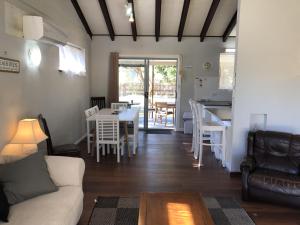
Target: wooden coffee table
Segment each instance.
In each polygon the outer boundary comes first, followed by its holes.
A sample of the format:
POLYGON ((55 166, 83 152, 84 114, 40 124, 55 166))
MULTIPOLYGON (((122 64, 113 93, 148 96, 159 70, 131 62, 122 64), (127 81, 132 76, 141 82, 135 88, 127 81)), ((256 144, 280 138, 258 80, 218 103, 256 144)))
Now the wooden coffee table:
POLYGON ((139 221, 138 225, 215 225, 202 199, 200 194, 196 193, 142 193, 140 198, 139 221))

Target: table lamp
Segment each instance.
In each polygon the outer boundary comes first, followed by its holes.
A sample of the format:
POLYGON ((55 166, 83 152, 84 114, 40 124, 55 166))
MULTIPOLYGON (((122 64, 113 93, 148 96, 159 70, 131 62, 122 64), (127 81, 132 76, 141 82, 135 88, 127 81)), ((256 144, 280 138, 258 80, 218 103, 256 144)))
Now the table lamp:
POLYGON ((31 154, 37 151, 37 144, 41 142, 46 139, 47 139, 47 137, 42 130, 39 123, 37 119, 24 119, 19 121, 17 131, 15 135, 11 141, 10 144, 6 145, 2 152, 5 154, 11 154, 15 155, 24 154, 31 154))

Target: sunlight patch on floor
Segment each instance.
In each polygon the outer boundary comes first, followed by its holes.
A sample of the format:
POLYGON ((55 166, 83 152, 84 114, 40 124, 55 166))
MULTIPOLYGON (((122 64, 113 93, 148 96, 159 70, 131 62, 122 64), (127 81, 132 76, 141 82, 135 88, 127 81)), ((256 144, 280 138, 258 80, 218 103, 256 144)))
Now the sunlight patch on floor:
POLYGON ((182 203, 167 203, 168 219, 168 225, 195 225, 195 223, 193 217, 193 216, 190 205, 182 203))

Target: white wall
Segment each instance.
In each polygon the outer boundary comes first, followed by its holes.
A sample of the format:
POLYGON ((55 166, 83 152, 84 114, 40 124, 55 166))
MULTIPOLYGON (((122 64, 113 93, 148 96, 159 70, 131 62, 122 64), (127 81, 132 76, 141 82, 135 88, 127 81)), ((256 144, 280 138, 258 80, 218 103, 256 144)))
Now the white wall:
POLYGON ((194 98, 198 100, 203 99, 207 99, 212 96, 215 91, 218 90, 219 84, 219 76, 204 77, 200 76, 199 78, 195 80, 194 85, 194 98))
MULTIPOLYGON (((213 87, 217 87, 216 81, 217 79, 219 67, 219 54, 223 51, 225 47, 231 48, 234 47, 234 42, 232 38, 224 44, 220 38, 207 38, 204 42, 200 42, 199 38, 183 38, 182 42, 178 42, 177 38, 165 37, 160 38, 159 42, 156 42, 154 37, 139 37, 136 43, 134 42, 131 37, 116 37, 116 41, 112 41, 107 37, 94 37, 92 41, 91 68, 92 75, 91 88, 91 94, 97 96, 107 96, 109 61, 109 56, 110 52, 118 52, 123 55, 139 56, 156 55, 183 55, 183 66, 191 66, 193 67, 184 69, 184 77, 182 81, 181 92, 181 118, 184 111, 190 111, 188 100, 189 98, 194 97, 194 85, 196 76, 202 76, 207 78, 213 87), (202 66, 205 62, 209 62, 212 64, 212 68, 208 71, 204 71, 202 66)), ((180 126, 183 127, 182 121, 180 126)))
MULTIPOLYGON (((71 77, 63 73, 58 72, 58 48, 49 44, 37 43, 41 49, 42 59, 40 66, 37 68, 31 68, 27 66, 26 61, 27 56, 26 47, 31 42, 23 39, 7 35, 4 30, 4 1, 0 0, 0 56, 20 60, 21 66, 21 73, 15 74, 0 72, 0 150, 12 137, 15 132, 18 120, 24 118, 37 116, 38 113, 43 113, 47 120, 50 128, 54 144, 73 142, 82 136, 85 128, 84 115, 83 110, 89 106, 89 76, 83 77, 71 77)), ((68 0, 53 0, 49 1, 29 0, 25 2, 35 6, 43 16, 48 16, 53 22, 61 27, 69 35, 69 41, 86 49, 87 60, 89 58, 90 45, 90 41, 70 1, 68 0)), ((10 3, 18 5, 18 7, 22 7, 21 0, 10 1, 10 3)), ((88 73, 89 75, 89 59, 87 61, 88 73)))
POLYGON ((233 139, 231 171, 238 171, 240 162, 246 153, 246 138, 249 127, 251 113, 267 113, 267 130, 273 130, 300 133, 300 106, 299 102, 300 92, 300 31, 299 27, 300 15, 300 0, 263 0, 241 0, 239 3, 239 22, 237 46, 236 79, 236 85, 234 93, 233 106, 233 139))

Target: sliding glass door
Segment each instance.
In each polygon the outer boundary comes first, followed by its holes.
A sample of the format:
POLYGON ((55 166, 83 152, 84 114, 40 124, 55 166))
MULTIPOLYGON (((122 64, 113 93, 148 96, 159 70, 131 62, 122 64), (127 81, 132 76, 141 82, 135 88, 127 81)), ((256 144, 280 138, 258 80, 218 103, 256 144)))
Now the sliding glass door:
POLYGON ((155 59, 149 59, 149 96, 148 107, 149 111, 148 122, 148 127, 155 129, 175 129, 176 101, 176 89, 177 67, 177 60, 155 59))
POLYGON ((119 102, 128 102, 132 108, 136 107, 140 109, 140 113, 139 118, 140 118, 139 125, 140 128, 145 128, 144 123, 145 125, 144 119, 145 109, 144 111, 145 105, 145 78, 146 72, 145 74, 146 67, 145 60, 134 60, 120 59, 119 62, 119 102))
POLYGON ((161 59, 139 58, 121 58, 119 61, 119 101, 127 102, 133 107, 138 107, 140 110, 140 115, 139 127, 143 129, 175 129, 176 101, 176 88, 177 66, 177 59, 161 59))

